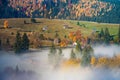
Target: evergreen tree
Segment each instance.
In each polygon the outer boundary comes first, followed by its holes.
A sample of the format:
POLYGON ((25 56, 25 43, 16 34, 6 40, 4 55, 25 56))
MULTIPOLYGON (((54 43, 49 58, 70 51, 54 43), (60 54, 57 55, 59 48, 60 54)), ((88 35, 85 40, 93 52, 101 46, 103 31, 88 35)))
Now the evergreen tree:
POLYGON ((104 36, 104 33, 103 28, 101 28, 100 37, 101 38, 105 37, 104 36))
POLYGON ((2 47, 2 42, 0 38, 0 51, 2 47))
POLYGON ((31 22, 34 23, 36 23, 36 19, 35 18, 31 18, 31 22))
POLYGON ((62 49, 61 48, 57 49, 59 50, 58 54, 61 55, 62 53, 62 49))
POLYGON ((89 45, 88 45, 83 49, 82 53, 82 57, 81 62, 82 66, 86 66, 90 65, 91 58, 93 55, 93 50, 91 46, 89 45))
POLYGON ((118 36, 118 40, 120 44, 120 23, 119 25, 118 36))
POLYGON ((79 42, 77 42, 77 44, 75 48, 77 52, 81 52, 82 50, 81 46, 79 42))
POLYGON ((39 35, 39 39, 44 40, 44 36, 45 35, 41 34, 39 35))
POLYGON ((10 45, 9 37, 8 39, 7 37, 6 44, 9 45, 10 45))
POLYGON ((59 34, 57 32, 55 35, 55 38, 58 38, 59 36, 59 34))
POLYGON ((78 26, 80 26, 79 20, 77 23, 78 26))
POLYGON ((52 43, 52 45, 50 49, 50 54, 55 55, 56 51, 56 49, 54 43, 52 43))
POLYGON ((17 32, 15 40, 14 49, 15 53, 20 53, 21 51, 21 37, 19 32, 17 32))
POLYGON ((76 59, 76 56, 72 48, 71 53, 70 59, 71 58, 72 59, 76 59))
POLYGON ((21 47, 22 51, 28 50, 29 48, 29 41, 28 37, 26 33, 24 33, 24 35, 22 37, 21 47))
POLYGON ((110 38, 110 34, 108 28, 106 28, 105 31, 105 43, 108 44, 109 44, 110 38))
POLYGON ((50 53, 48 55, 49 62, 52 64, 56 63, 56 53, 57 51, 55 46, 52 42, 52 45, 50 49, 50 53))

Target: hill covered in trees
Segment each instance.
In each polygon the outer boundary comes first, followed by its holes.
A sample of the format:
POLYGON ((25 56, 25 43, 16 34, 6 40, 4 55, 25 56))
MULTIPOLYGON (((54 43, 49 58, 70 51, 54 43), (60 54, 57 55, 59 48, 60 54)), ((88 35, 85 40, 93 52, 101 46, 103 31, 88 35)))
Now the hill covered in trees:
POLYGON ((59 19, 67 19, 78 20, 93 21, 97 22, 114 23, 120 23, 120 5, 119 6, 120 1, 118 0, 4 0, 0 0, 0 5, 1 3, 0 9, 1 7, 0 14, 0 18, 9 18, 16 17, 20 18, 27 17, 42 18, 59 19))

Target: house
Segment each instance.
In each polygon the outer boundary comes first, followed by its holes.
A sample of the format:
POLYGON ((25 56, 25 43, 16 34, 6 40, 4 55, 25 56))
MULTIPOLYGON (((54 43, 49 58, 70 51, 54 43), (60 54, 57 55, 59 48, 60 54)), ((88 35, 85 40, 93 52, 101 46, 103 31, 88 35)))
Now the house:
POLYGON ((67 25, 63 25, 64 30, 65 29, 68 29, 69 26, 67 25))
POLYGON ((48 30, 48 26, 44 26, 42 29, 42 31, 47 31, 48 30))
POLYGON ((61 42, 60 38, 55 38, 54 40, 54 44, 57 45, 59 45, 60 41, 61 42))
POLYGON ((63 28, 66 29, 71 29, 74 28, 69 26, 69 25, 63 25, 63 28))

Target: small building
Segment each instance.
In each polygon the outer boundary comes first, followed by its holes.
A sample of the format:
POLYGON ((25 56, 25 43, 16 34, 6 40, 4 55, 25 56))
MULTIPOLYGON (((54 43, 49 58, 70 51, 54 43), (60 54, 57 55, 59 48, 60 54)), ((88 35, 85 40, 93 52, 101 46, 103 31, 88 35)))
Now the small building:
POLYGON ((44 26, 42 29, 42 31, 47 31, 48 30, 48 26, 44 26))
POLYGON ((54 44, 56 45, 60 45, 59 44, 61 41, 61 39, 59 38, 55 38, 54 40, 54 44))
POLYGON ((69 26, 67 25, 63 25, 64 30, 65 29, 68 29, 69 26))
POLYGON ((74 28, 69 26, 69 25, 63 25, 63 28, 66 29, 71 29, 74 28))

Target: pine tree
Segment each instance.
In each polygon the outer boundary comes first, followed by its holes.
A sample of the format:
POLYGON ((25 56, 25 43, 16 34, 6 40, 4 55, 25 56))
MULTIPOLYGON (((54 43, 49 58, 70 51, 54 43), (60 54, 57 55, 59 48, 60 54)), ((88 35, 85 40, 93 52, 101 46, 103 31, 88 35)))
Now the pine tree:
POLYGON ((20 53, 21 51, 21 37, 19 32, 17 32, 15 41, 14 48, 15 53, 20 53))
POLYGON ((2 42, 0 38, 0 51, 2 47, 2 42))
POLYGON ((106 28, 105 31, 105 43, 108 44, 109 44, 110 38, 110 34, 108 28, 106 28))
POLYGON ((56 49, 54 43, 52 43, 52 45, 50 49, 50 54, 55 55, 56 51, 56 49))
POLYGON ((77 44, 75 48, 77 52, 81 52, 82 50, 81 46, 79 42, 77 42, 77 44))
POLYGON ((82 53, 82 57, 81 62, 82 66, 86 66, 90 65, 91 58, 93 55, 93 48, 89 45, 88 45, 83 49, 82 53))
POLYGON ((29 49, 29 41, 28 37, 26 33, 24 33, 24 35, 22 37, 21 47, 22 51, 25 51, 29 49))
POLYGON ((57 49, 59 50, 59 53, 57 54, 61 55, 62 53, 62 49, 61 48, 57 49))
POLYGON ((31 22, 34 23, 36 23, 36 19, 35 18, 31 18, 31 22))
POLYGON ((76 59, 76 56, 72 48, 71 53, 70 59, 71 58, 72 59, 76 59))
POLYGON ((120 43, 120 23, 119 25, 118 35, 118 39, 120 43))
POLYGON ((55 38, 58 38, 59 36, 59 34, 57 32, 55 35, 55 38))
POLYGON ((6 40, 6 44, 9 45, 10 45, 10 42, 8 37, 6 40))
POLYGON ((103 28, 101 28, 100 37, 101 38, 105 37, 104 36, 104 33, 103 28))

